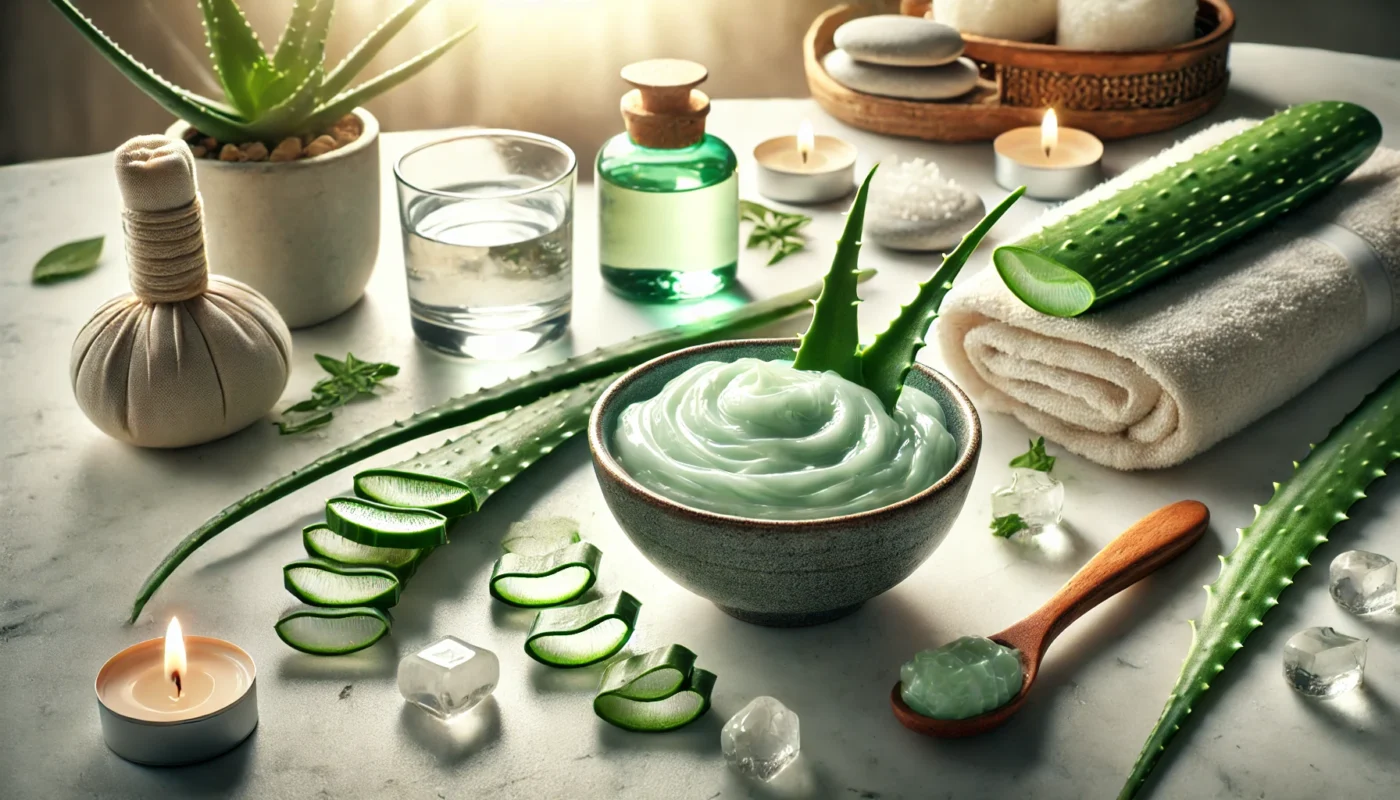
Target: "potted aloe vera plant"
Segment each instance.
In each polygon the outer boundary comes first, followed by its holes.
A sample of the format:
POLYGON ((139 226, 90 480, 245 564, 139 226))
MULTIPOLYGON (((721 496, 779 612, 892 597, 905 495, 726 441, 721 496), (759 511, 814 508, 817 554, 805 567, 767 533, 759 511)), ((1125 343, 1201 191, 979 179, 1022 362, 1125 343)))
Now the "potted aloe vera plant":
POLYGON ((361 84, 351 85, 373 58, 430 0, 408 0, 331 69, 325 62, 325 43, 336 0, 293 0, 290 17, 273 52, 264 49, 235 0, 199 0, 212 65, 225 94, 222 100, 210 99, 173 85, 130 56, 67 0, 49 0, 127 79, 178 118, 166 133, 186 140, 197 157, 197 176, 204 207, 207 252, 213 271, 246 282, 268 297, 291 327, 311 326, 342 313, 361 298, 377 257, 380 220, 378 121, 360 105, 417 74, 471 32, 462 29, 429 50, 361 84))

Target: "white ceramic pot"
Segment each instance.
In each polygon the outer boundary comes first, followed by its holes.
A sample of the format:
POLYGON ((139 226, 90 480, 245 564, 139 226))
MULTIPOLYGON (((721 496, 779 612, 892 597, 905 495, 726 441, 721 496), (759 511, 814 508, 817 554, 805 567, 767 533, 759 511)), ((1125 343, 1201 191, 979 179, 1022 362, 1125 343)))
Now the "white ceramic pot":
MULTIPOLYGON (((244 281, 269 299, 292 329, 314 325, 343 313, 359 300, 375 266, 380 230, 379 126, 375 117, 364 109, 355 109, 364 129, 357 141, 318 157, 288 162, 226 162, 210 159, 197 159, 196 174, 203 205, 207 252, 211 272, 244 281)), ((181 138, 190 126, 178 120, 166 133, 181 138)))

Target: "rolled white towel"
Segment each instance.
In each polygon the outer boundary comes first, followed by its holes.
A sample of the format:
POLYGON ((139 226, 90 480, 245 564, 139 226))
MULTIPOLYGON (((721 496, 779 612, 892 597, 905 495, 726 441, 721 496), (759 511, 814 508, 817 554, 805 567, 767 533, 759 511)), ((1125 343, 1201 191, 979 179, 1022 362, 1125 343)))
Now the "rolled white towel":
MULTIPOLYGON (((1009 413, 1036 432, 1093 461, 1124 470, 1168 467, 1200 453, 1287 401, 1350 355, 1400 326, 1400 152, 1381 148, 1343 183, 1303 209, 1286 216, 1264 232, 1140 294, 1096 312, 1068 320, 1039 314, 1013 296, 990 267, 959 284, 945 300, 936 333, 952 374, 985 411, 1009 413)), ((1046 212, 1035 227, 1074 212, 1146 176, 1220 142, 1255 123, 1240 119, 1207 129, 1069 203, 1046 212)))

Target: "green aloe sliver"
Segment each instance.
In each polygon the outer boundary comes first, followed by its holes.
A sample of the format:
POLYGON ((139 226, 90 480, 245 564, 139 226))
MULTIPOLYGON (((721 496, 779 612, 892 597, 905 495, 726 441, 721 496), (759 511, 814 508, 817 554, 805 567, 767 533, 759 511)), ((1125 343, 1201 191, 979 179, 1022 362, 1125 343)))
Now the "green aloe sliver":
POLYGON ((594 705, 595 714, 611 724, 627 730, 642 732, 663 732, 683 727, 707 713, 716 676, 708 671, 694 667, 695 654, 680 645, 669 645, 610 665, 605 672, 594 705))
POLYGON ((511 524, 505 537, 502 541, 502 547, 506 552, 529 556, 541 556, 569 546, 580 541, 579 525, 576 520, 566 517, 551 517, 519 521, 511 524))
POLYGON ((336 533, 325 523, 315 523, 303 529, 303 545, 309 556, 346 565, 379 567, 393 572, 402 580, 412 575, 426 550, 415 548, 388 548, 361 544, 336 533))
POLYGON ((326 501, 326 524, 336 533, 358 543, 377 547, 406 548, 435 547, 446 543, 446 517, 430 510, 392 507, 353 497, 336 497, 326 501))
POLYGON ((602 554, 597 548, 585 541, 545 555, 539 556, 526 556, 507 552, 495 564, 489 585, 491 595, 502 602, 519 607, 534 607, 555 606, 577 599, 594 584, 602 554))
POLYGON ((310 605, 328 607, 369 606, 384 608, 397 604, 402 586, 396 575, 388 570, 375 567, 346 565, 315 559, 304 559, 284 565, 284 586, 294 597, 310 605))
POLYGON ((618 592, 595 601, 579 605, 547 608, 539 612, 527 636, 524 649, 530 657, 549 666, 566 668, 581 667, 600 662, 614 655, 624 646, 634 630, 641 603, 627 592, 618 592))
POLYGON ((372 607, 324 608, 302 606, 284 613, 275 625, 276 634, 289 646, 304 653, 316 655, 343 655, 370 647, 390 631, 391 619, 384 611, 372 607))

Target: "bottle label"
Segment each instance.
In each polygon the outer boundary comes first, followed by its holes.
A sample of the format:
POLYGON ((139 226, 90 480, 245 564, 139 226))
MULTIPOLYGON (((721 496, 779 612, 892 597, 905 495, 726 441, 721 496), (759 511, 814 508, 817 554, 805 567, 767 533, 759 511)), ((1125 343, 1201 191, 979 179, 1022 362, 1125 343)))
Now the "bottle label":
POLYGON ((605 266, 624 269, 666 271, 708 271, 735 264, 738 257, 739 222, 738 209, 738 185, 736 173, 720 183, 702 189, 674 192, 646 192, 621 187, 600 178, 598 183, 600 261, 605 266))

